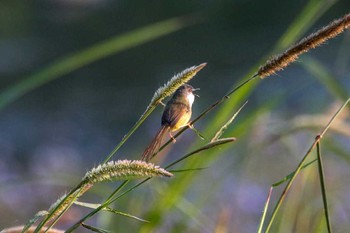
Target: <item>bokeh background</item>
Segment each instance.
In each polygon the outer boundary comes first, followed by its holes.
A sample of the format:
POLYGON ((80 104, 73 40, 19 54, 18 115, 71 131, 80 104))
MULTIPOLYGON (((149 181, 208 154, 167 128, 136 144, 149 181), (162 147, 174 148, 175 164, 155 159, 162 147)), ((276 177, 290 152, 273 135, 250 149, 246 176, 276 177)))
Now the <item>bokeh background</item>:
MULTIPOLYGON (((0 228, 23 224, 39 210, 46 209, 61 195, 78 183, 87 170, 102 162, 144 111, 156 89, 182 69, 205 62, 209 64, 189 83, 201 89, 193 110, 195 116, 223 95, 266 60, 268 56, 281 51, 306 34, 349 12, 350 2, 346 0, 277 1, 273 0, 169 1, 54 0, 40 1, 1 0, 0 8, 0 94, 22 81, 38 74, 51 64, 116 36, 176 17, 183 17, 179 28, 173 32, 99 59, 35 88, 0 108, 0 228)), ((179 164, 176 169, 207 167, 203 170, 179 174, 170 180, 154 179, 117 202, 116 209, 153 221, 149 224, 110 214, 101 214, 91 219, 88 223, 116 232, 252 232, 256 231, 270 185, 292 172, 322 127, 350 94, 350 31, 346 32, 309 53, 275 76, 254 83, 236 94, 224 105, 207 116, 195 126, 209 138, 215 130, 247 100, 249 101, 226 134, 239 138, 236 143, 197 157, 193 163, 179 164), (170 193, 183 187, 172 203, 170 193)), ((350 135, 349 115, 345 111, 339 121, 343 124, 328 134, 323 143, 326 174, 332 221, 336 232, 346 232, 350 227, 350 135)), ((307 168, 297 180, 276 221, 272 232, 325 232, 322 200, 316 163, 307 168)), ((162 109, 160 106, 113 158, 138 159, 159 126, 162 109)), ((186 131, 157 163, 166 164, 203 142, 191 131, 186 131)), ((119 183, 107 183, 98 186, 81 199, 88 202, 101 202, 119 183)), ((57 226, 63 229, 70 226, 89 211, 81 207, 73 207, 57 226)), ((283 188, 276 187, 271 202, 271 209, 283 188)), ((82 228, 77 232, 88 232, 82 228)))

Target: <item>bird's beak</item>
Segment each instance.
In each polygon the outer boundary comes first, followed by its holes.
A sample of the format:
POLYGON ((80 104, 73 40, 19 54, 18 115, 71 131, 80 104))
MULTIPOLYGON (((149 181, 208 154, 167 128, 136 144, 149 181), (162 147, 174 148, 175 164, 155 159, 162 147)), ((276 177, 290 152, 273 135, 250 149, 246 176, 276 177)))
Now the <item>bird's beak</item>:
MULTIPOLYGON (((194 88, 193 87, 192 92, 200 90, 200 88, 194 88)), ((197 94, 193 93, 195 96, 199 98, 200 96, 197 94)))

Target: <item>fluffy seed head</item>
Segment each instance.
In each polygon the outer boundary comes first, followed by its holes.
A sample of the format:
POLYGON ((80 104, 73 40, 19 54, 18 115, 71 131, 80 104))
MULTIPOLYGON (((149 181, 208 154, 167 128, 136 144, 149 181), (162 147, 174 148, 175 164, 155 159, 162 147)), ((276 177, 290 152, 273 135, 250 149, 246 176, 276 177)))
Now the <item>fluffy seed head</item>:
POLYGON ((171 95, 181 86, 186 83, 194 77, 207 63, 202 63, 202 64, 188 68, 179 73, 174 76, 163 86, 158 89, 155 93, 153 97, 149 106, 150 107, 159 103, 165 98, 171 95))
POLYGON ((162 176, 169 177, 173 176, 171 173, 151 163, 147 163, 143 161, 137 160, 120 160, 116 161, 111 161, 107 163, 100 165, 86 173, 82 181, 92 185, 99 182, 108 181, 115 179, 116 180, 122 180, 140 178, 145 178, 149 177, 162 176))
POLYGON ((322 44, 329 39, 333 38, 342 32, 350 26, 350 14, 344 15, 344 17, 334 21, 325 27, 308 36, 303 39, 298 43, 288 49, 282 54, 275 56, 268 60, 266 64, 260 67, 257 73, 260 77, 260 78, 264 78, 276 73, 277 71, 281 70, 296 60, 298 56, 322 44))

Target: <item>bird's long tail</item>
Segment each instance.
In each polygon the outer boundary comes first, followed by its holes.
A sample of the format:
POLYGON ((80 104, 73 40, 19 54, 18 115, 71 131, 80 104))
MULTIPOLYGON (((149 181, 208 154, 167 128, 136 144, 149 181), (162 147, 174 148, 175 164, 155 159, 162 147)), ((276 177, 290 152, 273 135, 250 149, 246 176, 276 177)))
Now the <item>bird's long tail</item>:
POLYGON ((153 139, 149 145, 145 150, 142 155, 142 160, 146 161, 147 162, 153 157, 154 153, 158 151, 163 138, 168 129, 168 126, 162 126, 153 139))

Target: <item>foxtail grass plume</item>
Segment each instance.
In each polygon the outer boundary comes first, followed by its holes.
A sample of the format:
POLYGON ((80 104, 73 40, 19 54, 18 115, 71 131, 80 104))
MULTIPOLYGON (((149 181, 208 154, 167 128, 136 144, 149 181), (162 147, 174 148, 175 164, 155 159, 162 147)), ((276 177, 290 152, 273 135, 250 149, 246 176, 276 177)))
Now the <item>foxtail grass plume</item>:
POLYGON ((100 182, 114 180, 112 179, 119 180, 123 180, 139 178, 144 178, 160 176, 169 177, 173 176, 171 173, 151 163, 147 163, 143 161, 137 160, 119 160, 117 161, 111 161, 107 163, 100 165, 88 172, 86 174, 83 179, 83 183, 85 183, 93 185, 100 182))
POLYGON ((259 68, 257 74, 260 78, 264 78, 276 73, 277 71, 281 70, 297 59, 299 55, 303 54, 309 50, 321 45, 326 41, 337 36, 337 35, 341 33, 350 26, 350 14, 347 14, 342 18, 335 20, 326 26, 312 34, 304 38, 299 42, 285 51, 284 53, 276 56, 267 61, 267 63, 259 68))
POLYGON ((87 191, 95 184, 101 182, 115 180, 124 180, 140 178, 145 178, 154 177, 158 176, 169 177, 173 176, 173 174, 160 167, 153 164, 138 160, 120 160, 116 161, 112 161, 99 165, 88 172, 86 174, 82 180, 81 187, 72 193, 68 196, 64 195, 60 198, 49 208, 49 212, 55 211, 48 221, 51 221, 63 212, 69 206, 80 197, 87 191))
POLYGON ((157 90, 154 95, 148 107, 149 108, 159 103, 165 98, 173 94, 178 88, 192 79, 197 73, 198 72, 205 67, 207 63, 202 63, 202 64, 188 68, 179 73, 174 76, 164 85, 157 90))

